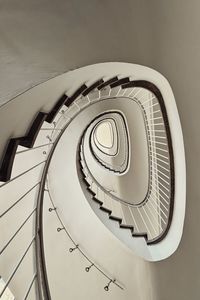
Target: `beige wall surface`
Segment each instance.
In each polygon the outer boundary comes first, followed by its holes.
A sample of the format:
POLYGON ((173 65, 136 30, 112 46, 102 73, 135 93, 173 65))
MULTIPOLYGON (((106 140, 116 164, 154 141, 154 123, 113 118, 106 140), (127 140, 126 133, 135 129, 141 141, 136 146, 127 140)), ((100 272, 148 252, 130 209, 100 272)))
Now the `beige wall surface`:
MULTIPOLYGON (((49 78, 74 68, 94 63, 108 61, 120 61, 137 63, 149 66, 159 71, 169 80, 174 92, 178 107, 182 124, 185 144, 187 168, 187 205, 185 227, 182 241, 178 250, 174 255, 165 261, 151 264, 151 273, 155 298, 150 297, 143 300, 198 300, 200 293, 200 236, 199 232, 200 224, 200 200, 199 178, 200 160, 199 116, 200 106, 199 102, 200 86, 199 82, 200 74, 200 37, 199 33, 200 23, 200 2, 196 0, 187 1, 181 0, 129 0, 121 1, 117 0, 105 1, 78 0, 58 1, 24 1, 0 0, 0 103, 4 103, 17 94, 49 78)), ((136 278, 142 282, 144 278, 136 278)))

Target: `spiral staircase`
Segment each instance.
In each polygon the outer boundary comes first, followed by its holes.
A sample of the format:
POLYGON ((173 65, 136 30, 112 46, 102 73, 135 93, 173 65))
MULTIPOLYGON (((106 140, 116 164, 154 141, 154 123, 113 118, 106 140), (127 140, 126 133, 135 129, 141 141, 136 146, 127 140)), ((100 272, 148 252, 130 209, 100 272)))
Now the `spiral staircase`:
POLYGON ((85 246, 71 232, 70 220, 80 217, 76 213, 76 205, 85 205, 97 222, 110 234, 137 256, 148 261, 159 261, 167 258, 176 250, 181 239, 185 212, 185 174, 183 140, 178 114, 173 94, 167 80, 155 71, 138 65, 114 63, 104 63, 90 66, 72 71, 52 79, 20 95, 2 107, 0 111, 2 121, 13 119, 16 111, 14 122, 7 122, 8 126, 1 129, 2 135, 0 146, 0 181, 1 208, 0 217, 1 231, 0 258, 1 280, 0 299, 39 299, 49 300, 55 298, 52 291, 53 257, 53 248, 48 255, 47 240, 51 235, 48 218, 54 215, 57 224, 56 235, 61 237, 61 244, 66 236, 71 244, 68 251, 74 255, 76 251, 86 262, 85 272, 95 270, 105 283, 103 287, 104 292, 114 289, 123 293, 126 285, 120 278, 100 264, 96 258, 90 256, 85 246), (121 125, 115 130, 118 137, 118 147, 111 159, 100 151, 95 144, 94 131, 98 123, 109 118, 121 125), (121 183, 125 175, 127 179, 132 169, 134 170, 133 184, 130 197, 126 199, 120 191, 113 191, 108 182, 121 183), (135 112, 133 124, 135 129, 133 137, 125 107, 135 112), (20 248, 20 255, 15 255, 13 248, 20 248), (65 201, 59 193, 60 189, 67 196, 65 201), (141 185, 139 192, 133 192, 137 185, 141 185), (83 204, 74 202, 79 196, 83 204), (26 274, 26 280, 22 280, 22 274, 26 274))

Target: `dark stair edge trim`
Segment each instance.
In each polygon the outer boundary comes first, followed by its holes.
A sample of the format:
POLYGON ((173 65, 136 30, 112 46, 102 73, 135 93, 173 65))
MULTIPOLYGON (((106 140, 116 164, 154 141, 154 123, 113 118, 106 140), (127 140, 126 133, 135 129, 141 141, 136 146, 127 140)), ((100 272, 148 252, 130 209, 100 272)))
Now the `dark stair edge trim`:
POLYGON ((119 222, 120 225, 122 223, 122 219, 118 217, 111 215, 110 214, 109 218, 118 222, 119 222))
POLYGON ((122 229, 129 230, 131 233, 132 236, 134 232, 134 227, 130 225, 121 224, 118 226, 122 229))
MULTIPOLYGON (((107 207, 101 206, 100 209, 105 212, 109 214, 109 217, 111 215, 112 211, 111 210, 106 208, 107 207)), ((102 204, 103 206, 103 203, 102 204)))
POLYGON ((117 81, 111 84, 110 85, 111 88, 117 87, 127 83, 129 83, 130 80, 129 77, 125 77, 125 78, 120 79, 117 81))
POLYGON ((84 172, 83 175, 84 173, 83 180, 87 186, 88 187, 90 187, 90 185, 86 179, 84 172))
POLYGON ((82 94, 87 88, 88 90, 88 88, 86 84, 81 85, 77 90, 76 90, 72 96, 67 98, 64 104, 64 105, 68 107, 74 102, 76 98, 82 94))
POLYGON ((97 88, 104 83, 104 80, 103 79, 99 79, 99 80, 95 82, 85 90, 84 90, 82 94, 83 96, 87 96, 92 90, 97 88))
POLYGON ((120 228, 125 229, 129 229, 133 231, 134 229, 135 228, 131 225, 122 224, 121 223, 120 228))
MULTIPOLYGON (((96 193, 91 190, 90 189, 90 184, 87 188, 87 189, 90 193, 92 196, 93 197, 97 196, 96 195, 96 193)), ((96 197, 95 199, 100 202, 96 197)))
POLYGON ((0 175, 0 181, 6 182, 7 181, 10 179, 12 170, 13 163, 17 148, 19 144, 20 140, 20 138, 11 138, 8 142, 5 148, 2 161, 1 160, 0 175))
POLYGON ((51 110, 48 114, 46 118, 46 122, 51 123, 52 123, 52 122, 60 109, 65 103, 67 101, 68 97, 65 93, 64 95, 61 96, 55 104, 51 110))
POLYGON ((100 210, 102 208, 103 202, 98 199, 94 196, 91 198, 100 205, 100 210))
POLYGON ((43 112, 39 112, 36 116, 33 122, 26 135, 21 137, 15 138, 10 138, 8 141, 7 145, 5 146, 4 153, 2 156, 1 162, 0 173, 0 181, 1 181, 5 182, 10 180, 11 175, 12 171, 12 168, 14 160, 18 145, 20 145, 28 148, 32 148, 37 137, 41 127, 46 118, 47 114, 43 112))
POLYGON ((29 148, 33 147, 35 141, 42 125, 46 118, 47 114, 42 112, 39 112, 36 116, 30 128, 27 133, 25 137, 20 138, 19 145, 29 148))
POLYGON ((118 76, 116 76, 106 81, 100 85, 97 89, 100 90, 109 85, 110 85, 115 82, 119 80, 118 76))
POLYGON ((132 236, 138 238, 142 238, 140 237, 144 238, 148 246, 149 242, 147 233, 132 233, 132 236))

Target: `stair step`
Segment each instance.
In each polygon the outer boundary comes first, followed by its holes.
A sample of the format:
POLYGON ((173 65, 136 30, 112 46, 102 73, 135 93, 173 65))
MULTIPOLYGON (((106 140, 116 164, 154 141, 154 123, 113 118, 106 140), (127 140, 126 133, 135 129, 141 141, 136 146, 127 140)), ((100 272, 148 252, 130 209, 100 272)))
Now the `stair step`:
POLYGON ((129 83, 130 79, 129 81, 129 77, 125 77, 120 79, 119 80, 114 82, 115 83, 110 84, 110 87, 113 88, 120 86, 124 84, 129 83))
POLYGON ((99 90, 101 90, 106 87, 110 85, 119 80, 117 76, 115 76, 111 78, 106 81, 99 86, 98 87, 99 90))
POLYGON ((116 96, 121 89, 121 87, 115 87, 111 89, 110 95, 111 99, 112 97, 116 97, 116 96))
POLYGON ((135 209, 131 208, 130 210, 132 211, 132 215, 134 216, 134 223, 136 223, 135 227, 134 225, 135 231, 135 233, 142 232, 147 232, 148 228, 147 223, 144 221, 146 221, 142 211, 141 212, 141 208, 136 209, 135 207, 135 209))
POLYGON ((88 88, 85 84, 84 84, 80 86, 71 96, 66 99, 65 104, 68 108, 73 102, 74 101, 88 88))
POLYGON ((134 231, 134 227, 130 225, 122 224, 121 223, 120 228, 125 229, 129 229, 133 232, 134 231))
POLYGON ((47 118, 46 116, 46 120, 48 123, 52 123, 54 119, 58 112, 65 103, 66 102, 68 98, 66 94, 65 94, 61 96, 51 110, 48 114, 47 118))
POLYGON ((100 79, 98 80, 92 84, 85 90, 84 90, 82 94, 84 95, 82 96, 84 96, 88 95, 91 91, 97 88, 103 84, 104 82, 104 80, 102 79, 100 79))
POLYGON ((90 189, 89 187, 87 188, 90 193, 92 196, 93 197, 97 196, 96 195, 96 193, 91 190, 90 189))
POLYGON ((98 90, 94 90, 96 91, 93 91, 89 94, 88 95, 90 102, 93 102, 99 100, 100 96, 100 91, 98 90))
POLYGON ((108 209, 111 211, 112 211, 112 207, 113 203, 112 205, 113 200, 108 196, 106 194, 103 201, 103 207, 107 208, 108 209))
POLYGON ((100 91, 100 98, 105 98, 109 97, 111 90, 112 89, 108 86, 109 87, 104 88, 101 90, 100 91))
POLYGON ((24 137, 20 138, 20 140, 19 144, 22 146, 30 148, 33 147, 35 141, 39 132, 40 128, 41 128, 44 121, 47 117, 48 117, 46 113, 40 112, 36 115, 36 116, 31 125, 29 129, 24 137))
POLYGON ((81 97, 75 101, 76 105, 77 105, 81 108, 80 109, 84 108, 84 107, 89 105, 89 101, 88 97, 82 97, 84 96, 81 97))
POLYGON ((121 206, 121 203, 115 200, 112 200, 112 215, 118 218, 123 219, 123 214, 121 206))
POLYGON ((74 104, 70 106, 69 109, 67 109, 65 113, 65 117, 71 119, 69 118, 73 118, 80 110, 76 104, 74 104))

